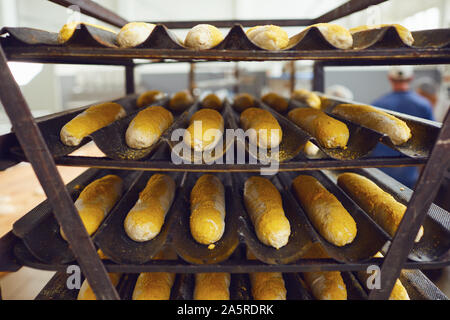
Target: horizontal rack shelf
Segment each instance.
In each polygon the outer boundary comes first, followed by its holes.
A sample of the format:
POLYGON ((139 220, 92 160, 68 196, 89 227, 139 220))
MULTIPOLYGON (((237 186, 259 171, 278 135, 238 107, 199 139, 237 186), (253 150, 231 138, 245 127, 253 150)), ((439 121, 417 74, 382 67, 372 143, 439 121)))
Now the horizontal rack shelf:
POLYGON ((351 64, 401 64, 402 62, 410 64, 441 64, 450 62, 450 48, 403 49, 349 50, 328 50, 282 51, 238 50, 205 50, 201 51, 160 49, 133 49, 66 47, 42 46, 32 47, 3 47, 9 61, 16 61, 50 63, 75 63, 125 65, 131 64, 131 59, 165 59, 182 60, 182 62, 192 62, 205 60, 212 61, 272 61, 295 60, 311 60, 331 62, 335 65, 340 63, 351 64))

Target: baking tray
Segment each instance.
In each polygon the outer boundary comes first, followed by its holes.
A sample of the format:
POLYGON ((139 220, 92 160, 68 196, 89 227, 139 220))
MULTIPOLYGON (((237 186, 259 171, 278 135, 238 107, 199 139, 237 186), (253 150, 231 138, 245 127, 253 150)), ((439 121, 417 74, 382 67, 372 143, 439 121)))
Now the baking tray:
POLYGON ((308 216, 292 190, 292 181, 300 174, 283 172, 279 174, 281 180, 286 193, 289 193, 291 198, 294 199, 295 205, 294 204, 295 212, 309 225, 309 229, 313 234, 313 239, 321 244, 330 257, 340 262, 348 263, 367 260, 372 258, 374 254, 381 250, 388 240, 392 238, 382 229, 350 198, 332 181, 324 174, 320 171, 313 171, 301 174, 303 175, 309 175, 315 178, 331 193, 339 200, 353 218, 357 226, 357 235, 351 243, 341 247, 334 245, 323 238, 310 221, 308 216))
POLYGON ((225 190, 225 202, 226 206, 225 211, 225 230, 223 235, 220 240, 214 243, 214 249, 208 249, 208 245, 199 244, 192 236, 190 230, 190 194, 196 182, 203 174, 197 173, 189 173, 184 182, 183 191, 180 195, 180 199, 181 205, 177 207, 178 212, 176 221, 174 227, 171 231, 173 239, 173 248, 182 259, 190 263, 199 264, 212 264, 224 261, 234 252, 240 241, 238 233, 239 225, 239 216, 240 212, 235 200, 233 187, 231 182, 231 178, 229 174, 217 174, 216 176, 221 180, 225 190))
MULTIPOLYGON (((323 155, 314 156, 313 158, 322 158, 327 157, 339 160, 352 160, 365 157, 373 151, 380 140, 382 139, 383 135, 373 130, 359 125, 338 117, 327 112, 327 115, 340 121, 346 124, 349 130, 349 139, 347 144, 347 148, 328 148, 321 146, 317 139, 313 137, 308 133, 300 128, 303 131, 310 137, 310 141, 314 143, 319 148, 323 155)), ((289 109, 291 110, 297 108, 310 108, 297 100, 289 99, 289 109)), ((289 121, 296 124, 290 120, 289 121)))
MULTIPOLYGON (((376 107, 374 107, 388 113, 406 122, 406 123, 411 130, 412 137, 406 142, 400 145, 394 145, 388 136, 380 133, 382 136, 380 141, 391 148, 411 158, 423 158, 428 157, 437 139, 442 124, 436 122, 408 115, 376 107)), ((319 94, 323 104, 322 109, 331 115, 333 109, 338 105, 344 103, 368 105, 367 104, 335 98, 319 93, 319 94)), ((333 115, 337 119, 344 121, 340 116, 333 115)), ((359 126, 364 127, 363 126, 356 124, 359 126)))
MULTIPOLYGON (((60 236, 60 227, 53 214, 50 201, 46 200, 39 205, 13 224, 13 232, 17 237, 21 238, 24 244, 34 257, 43 262, 52 264, 59 263, 67 263, 76 259, 70 248, 69 244, 60 236)), ((119 176, 123 179, 123 190, 125 192, 136 178, 138 173, 134 171, 104 170, 90 169, 67 185, 67 189, 74 201, 76 200, 83 189, 91 182, 109 174, 115 174, 119 176)))
MULTIPOLYGON (((117 48, 116 36, 111 33, 82 23, 68 41, 62 45, 57 42, 57 33, 53 33, 31 28, 16 28, 6 27, 1 30, 0 34, 8 34, 6 44, 12 46, 32 46, 40 45, 64 47, 92 47, 117 48)), ((394 27, 383 27, 383 28, 364 31, 353 34, 354 43, 353 49, 359 50, 364 49, 409 48, 449 48, 450 29, 442 29, 427 30, 412 32, 415 41, 412 47, 403 43, 394 27)), ((339 50, 324 37, 317 27, 312 27, 291 37, 287 48, 279 51, 327 50, 339 50)), ((188 50, 173 32, 161 24, 157 24, 153 31, 144 42, 135 48, 140 49, 163 49, 188 50)), ((247 37, 242 26, 236 23, 228 32, 223 41, 209 50, 261 50, 268 51, 258 46, 247 37)))
MULTIPOLYGON (((173 162, 197 164, 202 164, 206 163, 208 164, 216 162, 225 162, 224 159, 226 153, 230 148, 234 146, 234 139, 226 139, 226 132, 230 129, 236 129, 235 124, 231 119, 230 115, 231 111, 231 107, 226 103, 220 112, 224 121, 224 133, 221 141, 215 148, 210 151, 195 151, 191 148, 189 154, 180 154, 178 145, 183 141, 173 141, 171 138, 173 130, 164 135, 163 140, 165 140, 171 149, 171 157, 173 162)), ((176 129, 188 129, 190 119, 195 112, 199 110, 200 102, 196 102, 195 108, 191 109, 188 115, 181 121, 177 124, 176 129)), ((181 136, 182 138, 184 135, 184 131, 181 136)))
POLYGON ((168 173, 175 180, 176 188, 176 193, 171 207, 167 213, 164 223, 160 232, 154 239, 143 242, 137 242, 131 239, 126 233, 124 227, 124 221, 128 213, 139 198, 139 194, 145 187, 149 179, 156 173, 150 172, 140 172, 138 177, 131 186, 124 194, 121 200, 106 218, 101 226, 93 238, 93 240, 100 249, 113 261, 120 264, 124 263, 141 264, 151 260, 155 255, 159 253, 164 246, 170 242, 169 238, 172 233, 171 226, 177 217, 176 210, 181 204, 179 199, 181 191, 179 186, 182 178, 181 174, 177 173, 168 173))
MULTIPOLYGON (((450 213, 437 205, 432 204, 424 221, 423 225, 424 229, 424 233, 420 241, 415 243, 408 257, 414 261, 432 261, 437 260, 444 256, 450 248, 450 213)), ((371 169, 357 169, 324 171, 328 177, 334 181, 337 181, 337 177, 340 173, 347 172, 353 172, 364 176, 371 180, 385 191, 393 196, 398 201, 407 206, 408 203, 413 193, 413 191, 388 175, 377 169, 369 168, 371 169)))
MULTIPOLYGON (((43 137, 46 142, 50 152, 55 158, 67 155, 75 151, 90 141, 91 137, 87 137, 77 146, 67 146, 62 143, 60 139, 60 132, 62 127, 68 122, 91 106, 99 104, 98 102, 84 107, 65 111, 54 114, 37 119, 37 123, 43 137)), ((126 110, 127 114, 133 113, 136 109, 136 101, 139 95, 133 94, 122 98, 111 101, 118 103, 126 110)), ((19 147, 14 147, 10 151, 21 159, 26 159, 22 149, 19 147)))

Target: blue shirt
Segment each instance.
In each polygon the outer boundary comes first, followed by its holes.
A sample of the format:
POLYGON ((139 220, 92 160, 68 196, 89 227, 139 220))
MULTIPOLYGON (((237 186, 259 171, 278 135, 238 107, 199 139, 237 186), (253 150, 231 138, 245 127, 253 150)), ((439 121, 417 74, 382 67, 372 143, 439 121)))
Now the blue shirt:
MULTIPOLYGON (((381 97, 373 102, 372 105, 398 112, 431 120, 434 120, 431 104, 424 98, 412 91, 407 91, 405 92, 393 92, 381 97)), ((410 188, 413 189, 419 173, 416 167, 393 167, 391 168, 379 168, 384 172, 410 188)), ((400 153, 380 143, 379 143, 374 150, 371 155, 375 157, 392 157, 401 155, 400 153)))

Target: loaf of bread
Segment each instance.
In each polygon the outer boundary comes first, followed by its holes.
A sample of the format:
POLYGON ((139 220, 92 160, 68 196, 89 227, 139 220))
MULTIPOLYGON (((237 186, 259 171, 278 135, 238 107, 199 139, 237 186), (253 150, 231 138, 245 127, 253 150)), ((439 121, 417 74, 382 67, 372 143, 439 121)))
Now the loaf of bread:
POLYGON ((281 28, 281 27, 273 25, 264 25, 262 26, 256 26, 249 29, 246 33, 247 37, 253 42, 260 47, 267 50, 279 50, 283 49, 287 47, 289 43, 289 37, 286 31, 281 28))
POLYGON ((215 94, 214 93, 210 93, 203 98, 201 102, 201 107, 203 108, 207 108, 214 109, 218 111, 220 111, 223 107, 223 103, 221 99, 215 94))
POLYGON ((249 273, 250 279, 252 296, 254 300, 286 300, 287 291, 285 287, 285 283, 281 273, 277 272, 260 272, 256 273, 249 273))
MULTIPOLYGON (((397 279, 395 283, 389 298, 389 300, 410 300, 409 296, 406 289, 404 287, 399 279, 397 279)), ((366 271, 359 271, 358 270, 357 275, 362 284, 366 287, 367 287, 367 281, 370 276, 374 276, 377 272, 376 269, 375 271, 371 273, 367 273, 366 271)), ((382 258, 383 256, 379 251, 378 253, 373 256, 375 257, 382 258)))
POLYGON ((220 179, 213 175, 205 174, 198 179, 191 192, 190 197, 191 212, 190 219, 190 228, 193 238, 199 243, 207 245, 214 243, 221 239, 225 229, 225 192, 224 187, 220 179))
POLYGON ((159 233, 164 223, 165 217, 172 204, 175 193, 175 182, 170 176, 163 174, 154 174, 149 180, 143 191, 139 193, 139 198, 124 220, 124 228, 128 236, 133 240, 139 242, 149 241, 156 237, 159 233))
POLYGON ((315 26, 321 33, 326 40, 335 47, 341 49, 351 49, 353 45, 353 38, 351 34, 347 28, 341 26, 336 24, 324 23, 317 23, 319 24, 314 24, 306 28, 303 32, 315 26))
MULTIPOLYGON (((349 172, 347 173, 340 174, 338 178, 338 185, 367 213, 386 231, 393 237, 394 236, 406 210, 406 206, 399 202, 392 196, 379 187, 373 182, 364 176, 349 172)), ((423 226, 422 225, 415 239, 416 243, 420 240, 424 232, 423 226)))
MULTIPOLYGON (((97 300, 96 296, 93 291, 87 280, 84 280, 82 284, 78 293, 77 300, 97 300)), ((121 275, 120 273, 108 273, 108 275, 114 287, 118 285, 121 275)))
POLYGON ((221 114, 217 111, 213 109, 201 109, 194 114, 190 119, 190 123, 184 134, 184 142, 196 151, 212 150, 221 140, 224 130, 224 120, 221 114))
MULTIPOLYGON (((316 271, 314 272, 306 272, 302 273, 303 278, 314 297, 319 300, 347 300, 347 292, 346 287, 340 272, 338 271, 316 271)), ((317 244, 309 249, 301 258, 308 259, 321 259, 330 258, 319 244, 317 244)))
POLYGON ((125 48, 137 47, 147 40, 147 39, 153 31, 156 25, 148 23, 142 22, 131 22, 122 27, 122 28, 119 32, 116 39, 120 47, 125 48))
POLYGON ((86 136, 108 125, 117 120, 126 116, 126 113, 123 107, 116 103, 110 102, 92 106, 87 109, 75 117, 73 119, 63 126, 60 132, 60 138, 63 144, 70 146, 78 146, 86 136))
POLYGON ((250 108, 242 112, 240 118, 240 122, 242 127, 245 131, 250 130, 248 133, 250 142, 262 148, 274 148, 278 147, 282 140, 282 131, 281 127, 276 119, 269 111, 258 108, 250 108))
POLYGON ((166 95, 162 92, 157 90, 150 90, 145 92, 138 97, 137 102, 136 104, 138 108, 142 108, 143 107, 148 106, 159 100, 163 99, 166 95))
POLYGON ((315 156, 319 152, 319 148, 313 143, 309 141, 306 143, 303 150, 306 155, 311 156, 315 156))
POLYGON ((150 147, 158 140, 165 130, 167 130, 172 124, 174 119, 172 113, 161 106, 151 106, 139 112, 130 123, 125 134, 125 139, 128 146, 135 149, 142 149, 150 147))
POLYGON ((271 92, 266 94, 261 98, 263 102, 268 105, 276 111, 280 113, 283 113, 287 111, 289 105, 287 99, 275 93, 271 92))
POLYGON ((387 135, 390 138, 394 145, 400 145, 411 139, 411 131, 407 124, 403 121, 385 112, 371 106, 365 105, 341 104, 332 109, 332 114, 333 113, 346 119, 387 135))
POLYGON ((355 33, 367 30, 378 29, 385 27, 394 26, 399 35, 402 41, 406 44, 411 46, 414 42, 414 39, 411 32, 406 28, 401 25, 397 24, 380 24, 376 25, 365 25, 353 28, 349 30, 351 34, 355 34, 355 33))
POLYGON ((194 98, 188 90, 185 90, 178 92, 173 95, 172 96, 169 101, 168 108, 173 111, 176 112, 180 112, 184 111, 190 107, 194 102, 194 98))
POLYGON ((200 24, 193 27, 188 33, 183 44, 187 47, 196 50, 204 50, 212 48, 217 45, 224 40, 224 36, 219 29, 212 25, 206 24, 200 24))
POLYGON ((253 223, 256 234, 259 240, 266 245, 271 246, 277 249, 287 245, 291 231, 289 221, 286 217, 283 208, 281 195, 277 189, 268 179, 256 176, 253 176, 246 180, 244 187, 244 200, 247 211, 253 223))
POLYGON ((310 91, 305 89, 298 89, 294 91, 293 91, 291 95, 291 99, 296 100, 303 103, 312 108, 319 109, 321 108, 321 100, 319 96, 313 92, 310 91))
POLYGON ((197 273, 195 276, 194 300, 229 300, 230 298, 229 290, 230 280, 230 273, 197 273))
POLYGON ((313 225, 324 238, 331 243, 337 246, 344 246, 352 242, 356 236, 357 232, 357 227, 353 218, 334 195, 327 190, 317 179, 309 175, 300 175, 292 181, 292 187, 297 198, 306 212, 313 225))
POLYGON ((67 42, 73 35, 74 34, 76 29, 80 28, 81 23, 82 24, 100 29, 104 31, 110 32, 115 35, 116 33, 115 31, 107 27, 99 25, 82 22, 71 22, 66 24, 61 28, 61 29, 58 35, 58 43, 62 44, 63 43, 67 42))
POLYGON ((346 124, 329 116, 324 112, 320 110, 311 108, 297 108, 290 111, 288 115, 288 118, 301 128, 316 138, 320 145, 326 148, 346 148, 349 137, 349 130, 346 124))
POLYGON ((132 295, 132 300, 170 300, 171 290, 175 280, 175 274, 171 273, 163 272, 150 272, 146 273, 141 273, 138 278, 132 295))
MULTIPOLYGON (((120 198, 122 194, 122 188, 123 182, 121 178, 115 175, 109 175, 91 182, 86 188, 85 187, 74 204, 89 235, 92 235, 98 228, 103 220, 116 203, 120 198)), ((66 237, 61 227, 61 235, 66 241, 66 237)))
POLYGON ((242 112, 247 109, 250 108, 254 107, 258 107, 257 103, 255 99, 251 94, 247 93, 241 93, 235 95, 233 101, 233 108, 238 112, 242 112))

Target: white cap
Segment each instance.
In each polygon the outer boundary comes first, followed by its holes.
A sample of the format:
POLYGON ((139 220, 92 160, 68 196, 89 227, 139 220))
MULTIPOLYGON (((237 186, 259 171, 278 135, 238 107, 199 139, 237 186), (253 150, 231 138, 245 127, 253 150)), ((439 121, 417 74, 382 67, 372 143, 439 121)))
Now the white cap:
POLYGON ((391 67, 388 73, 389 77, 390 78, 394 80, 408 80, 412 79, 414 74, 414 70, 413 67, 409 66, 393 66, 395 67, 391 67))

